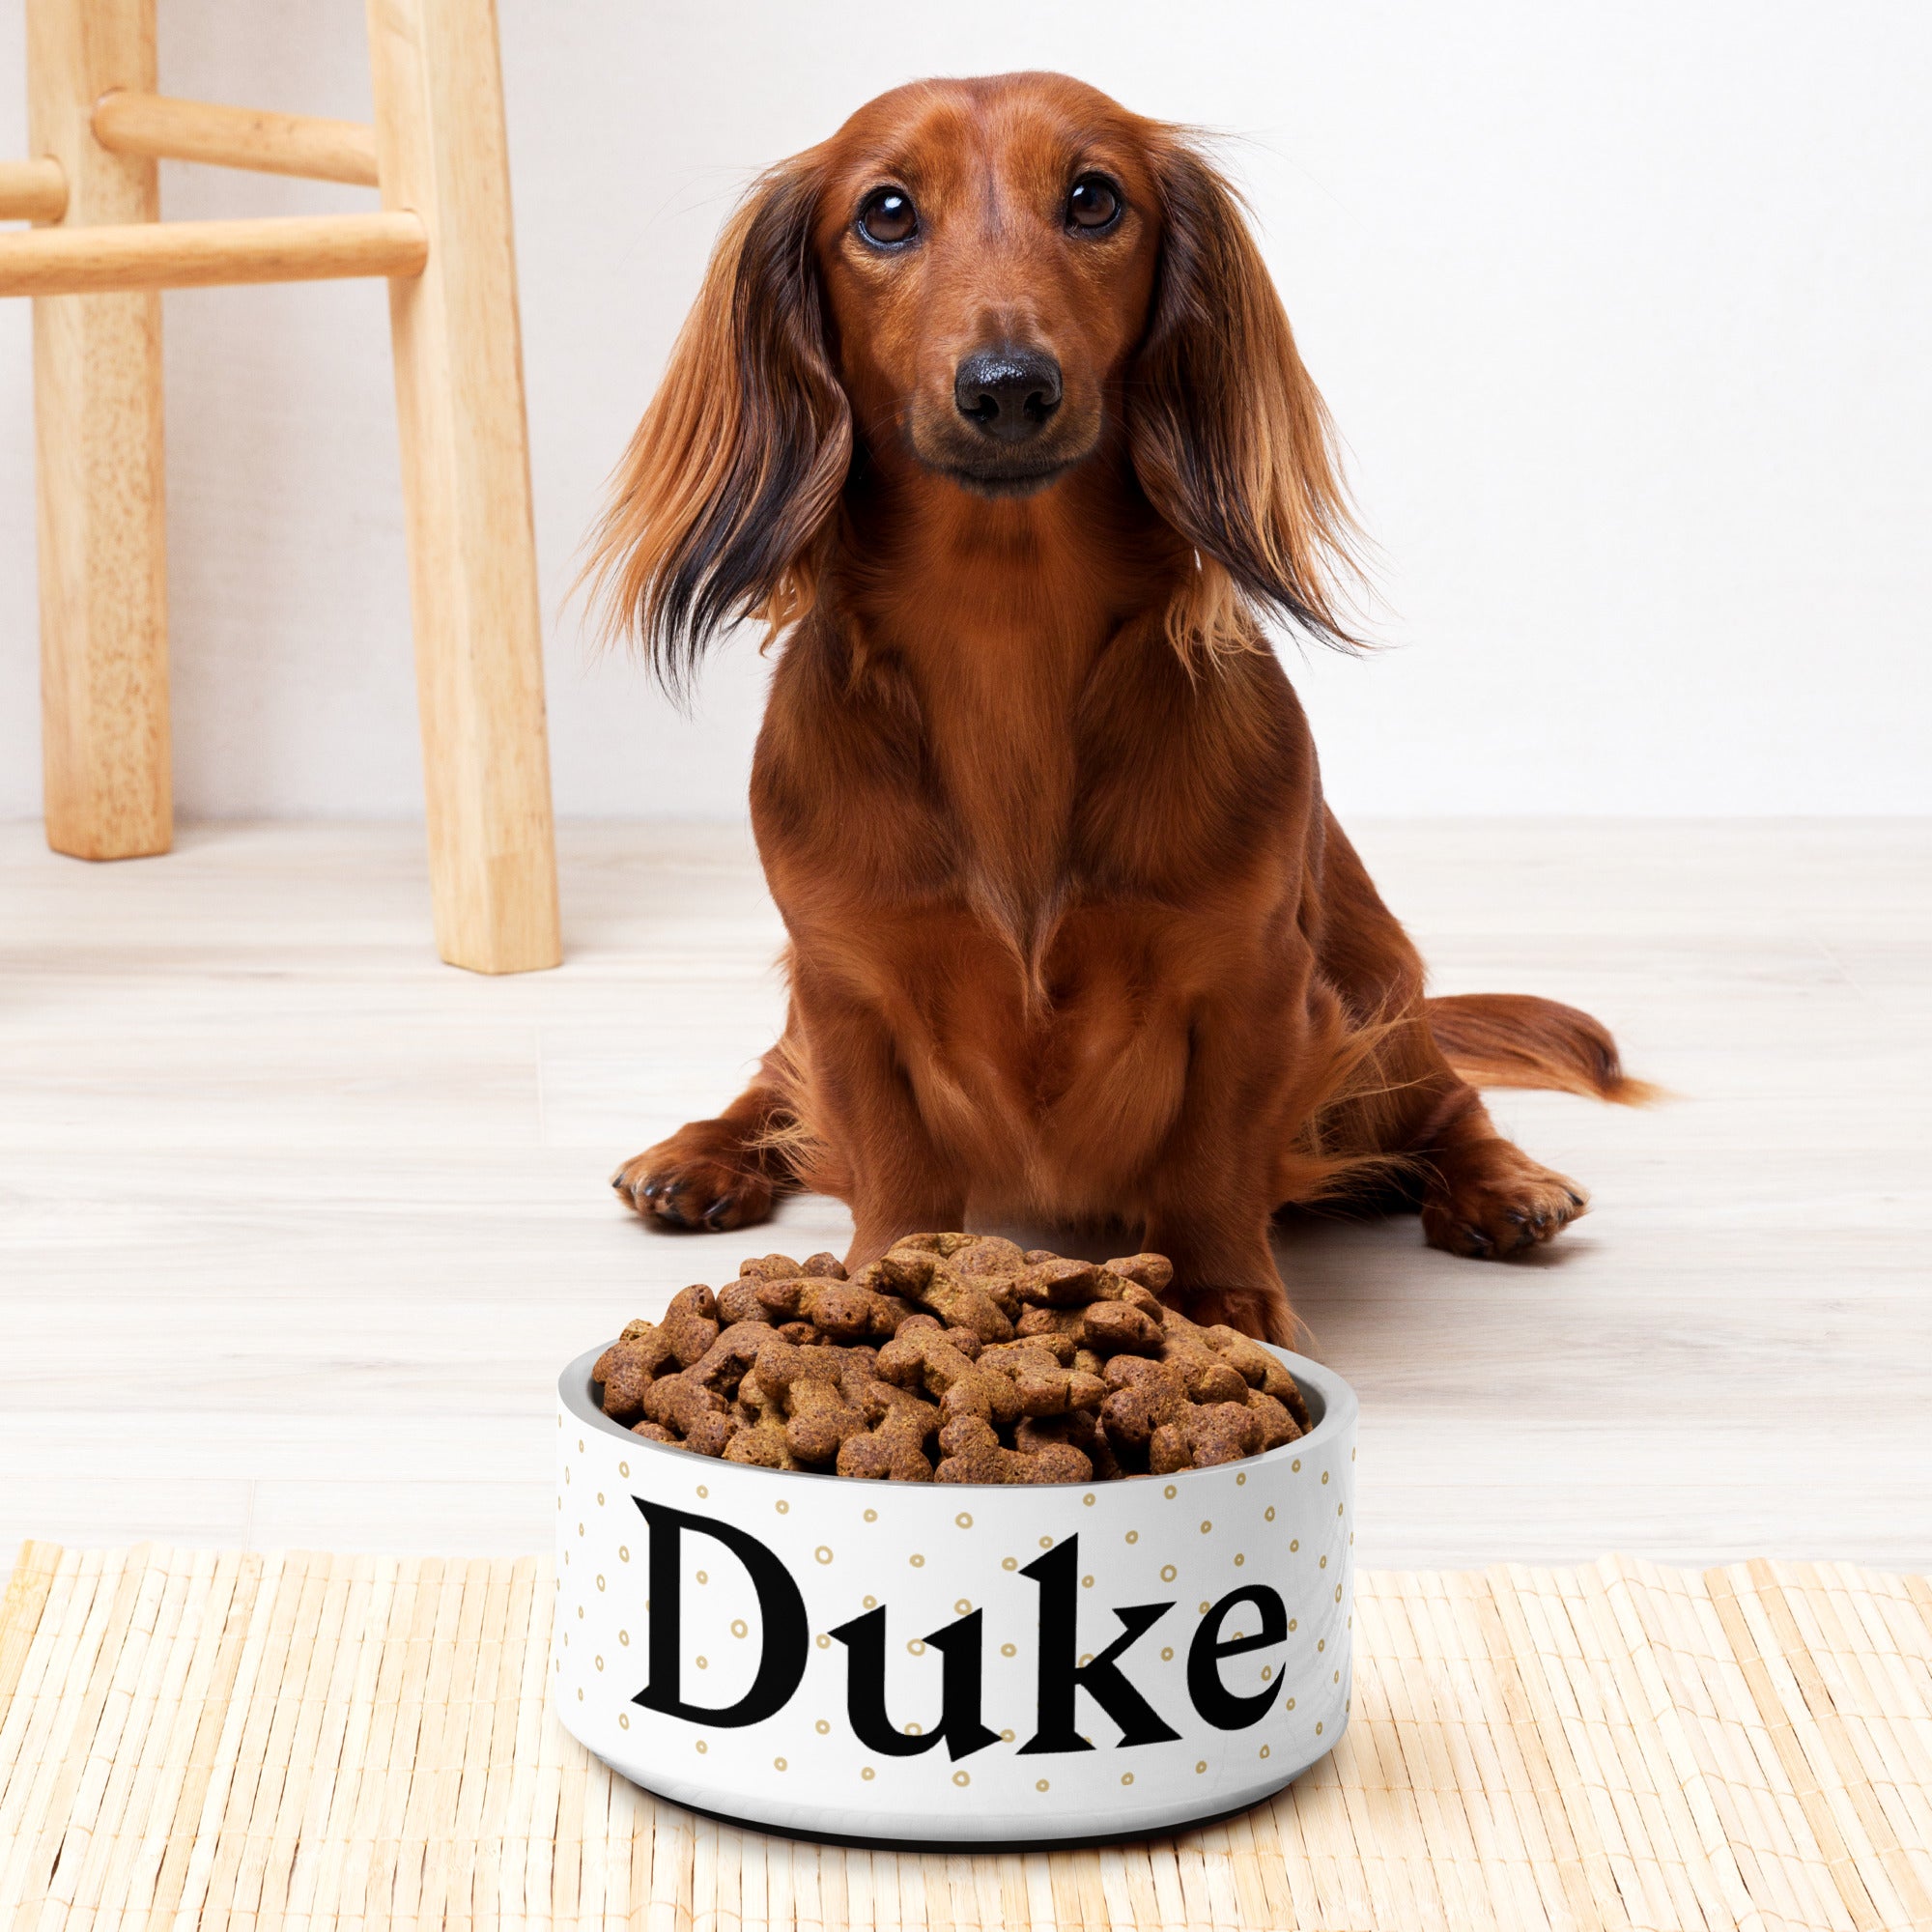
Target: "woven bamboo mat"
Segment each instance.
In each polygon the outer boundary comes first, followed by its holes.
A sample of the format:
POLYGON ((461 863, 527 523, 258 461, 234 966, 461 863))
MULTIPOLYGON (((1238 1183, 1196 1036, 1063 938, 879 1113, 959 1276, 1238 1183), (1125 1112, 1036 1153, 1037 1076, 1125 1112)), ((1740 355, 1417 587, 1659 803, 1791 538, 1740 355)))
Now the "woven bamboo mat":
POLYGON ((552 1596, 547 1563, 171 1550, 74 1551, 28 1544, 0 1610, 0 1932, 125 1926, 319 1932, 322 1927, 599 1927, 697 1932, 771 1927, 1932 1927, 1932 1583, 1921 1577, 1764 1562, 1694 1575, 1612 1557, 1591 1568, 1360 1576, 1354 1720, 1340 1747, 1289 1792, 1235 1821, 1139 1847, 1027 1856, 903 1856, 830 1849, 724 1828, 647 1798, 593 1760, 547 1716, 544 1679, 552 1596))

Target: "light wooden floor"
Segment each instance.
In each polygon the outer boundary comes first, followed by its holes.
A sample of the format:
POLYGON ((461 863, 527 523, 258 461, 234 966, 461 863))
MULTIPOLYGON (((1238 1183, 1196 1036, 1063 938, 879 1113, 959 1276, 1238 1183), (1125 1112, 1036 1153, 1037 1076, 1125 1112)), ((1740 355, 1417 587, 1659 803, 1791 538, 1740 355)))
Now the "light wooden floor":
MULTIPOLYGON (((442 1552, 534 1551, 551 1536, 551 1380, 561 1362, 689 1281, 729 1273, 740 1252, 842 1245, 846 1221, 835 1203, 800 1199, 752 1238, 655 1236, 619 1211, 605 1182, 616 1160, 729 1094, 778 1019, 777 923, 740 834, 657 825, 565 829, 566 965, 556 973, 490 981, 438 965, 431 954, 420 834, 408 828, 224 827, 186 832, 172 858, 97 868, 47 855, 33 825, 0 826, 0 1559, 26 1534, 80 1545, 139 1539, 442 1552)), ((1589 1006, 1618 1028, 1632 1065, 1683 1096, 1640 1115, 1550 1095, 1498 1095, 1498 1109, 1539 1155, 1591 1184, 1596 1211, 1539 1264, 1471 1264, 1423 1249, 1414 1221, 1295 1230, 1281 1259, 1322 1353, 1362 1394, 1360 1561, 1377 1566, 1579 1558, 1611 1548, 1697 1563, 1755 1553, 1932 1567, 1932 824, 1436 824, 1353 827, 1390 900, 1422 938, 1440 990, 1530 989, 1589 1006)))

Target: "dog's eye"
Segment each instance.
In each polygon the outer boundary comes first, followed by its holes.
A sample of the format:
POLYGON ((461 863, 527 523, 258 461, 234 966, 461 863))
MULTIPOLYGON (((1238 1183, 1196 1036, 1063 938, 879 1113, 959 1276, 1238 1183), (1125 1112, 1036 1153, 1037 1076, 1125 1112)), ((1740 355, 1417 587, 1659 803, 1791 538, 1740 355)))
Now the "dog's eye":
POLYGON ((918 226, 917 213, 909 195, 897 187, 876 190, 866 202, 860 212, 857 224, 864 237, 874 243, 889 246, 904 242, 916 233, 918 226))
POLYGON ((1070 227, 1090 232, 1105 229, 1113 224, 1120 214, 1122 204, 1120 192, 1113 183, 1100 175, 1087 175, 1076 182, 1069 194, 1066 209, 1066 219, 1070 227))

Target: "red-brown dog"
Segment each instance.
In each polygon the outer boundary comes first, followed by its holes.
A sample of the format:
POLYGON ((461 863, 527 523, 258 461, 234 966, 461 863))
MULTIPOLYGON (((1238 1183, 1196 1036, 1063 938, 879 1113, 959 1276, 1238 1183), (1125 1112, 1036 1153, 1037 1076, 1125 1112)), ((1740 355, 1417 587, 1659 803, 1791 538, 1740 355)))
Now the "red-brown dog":
POLYGON ((1291 1315, 1268 1248, 1273 1210, 1344 1189, 1419 1208, 1428 1240, 1467 1256, 1505 1257, 1548 1238, 1585 1208, 1583 1191, 1498 1136, 1471 1080, 1636 1097, 1604 1028, 1568 1007, 1514 996, 1425 1000, 1423 964, 1323 803, 1307 723, 1261 626, 1267 615, 1346 642, 1331 582, 1350 537, 1324 410, 1232 192, 1186 135, 1055 74, 905 86, 864 107, 830 142, 772 170, 732 222, 625 463, 595 557, 613 610, 676 687, 719 629, 754 614, 784 638, 753 770, 752 812, 768 881, 790 933, 790 1019, 756 1082, 717 1119, 693 1122, 623 1167, 613 1184, 639 1211, 671 1227, 733 1228, 763 1218, 780 1189, 811 1185, 851 1204, 856 1264, 906 1233, 1001 1217, 1122 1223, 1176 1264, 1176 1292, 1197 1315, 1286 1340, 1291 1315))

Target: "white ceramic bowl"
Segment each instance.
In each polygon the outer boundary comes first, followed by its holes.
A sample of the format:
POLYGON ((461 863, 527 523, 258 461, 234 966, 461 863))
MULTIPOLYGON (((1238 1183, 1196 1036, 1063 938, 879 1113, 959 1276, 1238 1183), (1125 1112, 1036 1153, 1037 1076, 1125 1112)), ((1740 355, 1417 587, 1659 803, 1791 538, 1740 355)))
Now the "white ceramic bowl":
POLYGON ((1337 1743, 1350 1712, 1355 1397, 1343 1379, 1310 1360, 1277 1350, 1306 1398, 1315 1427, 1297 1442, 1240 1463, 1160 1477, 1064 1486, 963 1486, 870 1482, 730 1464, 639 1438, 602 1415, 590 1388, 594 1348, 560 1377, 554 1703, 565 1727, 624 1776, 681 1804, 760 1828, 873 1843, 1037 1843, 1140 1835, 1244 1808, 1292 1780, 1337 1743))

